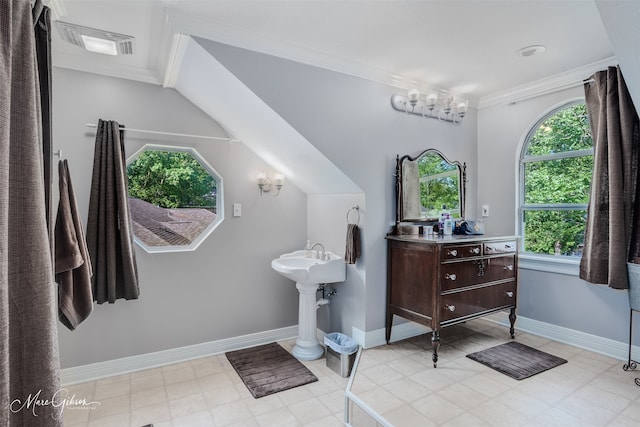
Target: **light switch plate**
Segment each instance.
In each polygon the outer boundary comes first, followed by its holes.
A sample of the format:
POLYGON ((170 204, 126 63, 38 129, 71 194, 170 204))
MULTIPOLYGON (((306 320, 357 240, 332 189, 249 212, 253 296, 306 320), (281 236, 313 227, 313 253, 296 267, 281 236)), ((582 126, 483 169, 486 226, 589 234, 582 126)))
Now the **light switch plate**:
POLYGON ((239 203, 234 203, 233 206, 233 216, 236 217, 240 217, 242 213, 241 212, 241 204, 239 203))
POLYGON ((482 205, 482 217, 489 217, 489 205, 482 205))

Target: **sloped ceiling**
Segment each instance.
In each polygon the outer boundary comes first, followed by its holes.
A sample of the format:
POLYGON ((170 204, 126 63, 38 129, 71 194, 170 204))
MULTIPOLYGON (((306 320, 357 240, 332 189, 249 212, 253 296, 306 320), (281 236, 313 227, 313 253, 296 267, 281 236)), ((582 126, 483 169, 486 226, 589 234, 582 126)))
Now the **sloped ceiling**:
POLYGON ((175 89, 210 116, 215 118, 266 161, 292 181, 303 191, 308 194, 361 193, 361 189, 337 167, 221 64, 194 39, 188 38, 180 70, 174 85, 175 89))

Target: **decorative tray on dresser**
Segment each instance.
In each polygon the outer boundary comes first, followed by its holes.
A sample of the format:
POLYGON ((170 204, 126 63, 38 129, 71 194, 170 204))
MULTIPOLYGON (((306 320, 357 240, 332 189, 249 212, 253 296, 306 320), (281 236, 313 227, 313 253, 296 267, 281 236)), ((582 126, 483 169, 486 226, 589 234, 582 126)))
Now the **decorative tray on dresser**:
POLYGON ((433 364, 437 367, 440 329, 503 310, 509 310, 510 334, 513 339, 516 316, 518 258, 516 236, 459 235, 446 236, 411 234, 390 234, 386 236, 388 252, 387 288, 386 341, 390 341, 393 317, 397 315, 430 328, 432 332, 433 364))

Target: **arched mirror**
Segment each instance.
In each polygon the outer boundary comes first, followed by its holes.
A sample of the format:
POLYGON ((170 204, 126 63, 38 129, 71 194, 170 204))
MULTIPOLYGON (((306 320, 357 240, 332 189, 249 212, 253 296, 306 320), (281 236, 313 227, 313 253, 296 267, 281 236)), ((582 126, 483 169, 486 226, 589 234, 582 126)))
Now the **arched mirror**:
POLYGON ((127 166, 129 201, 135 241, 148 252, 170 252, 195 250, 220 223, 224 219, 222 184, 222 178, 194 148, 147 144, 127 160, 127 166))
POLYGON ((427 149, 416 157, 407 156, 397 157, 396 175, 397 183, 397 222, 430 222, 437 221, 443 206, 456 218, 465 218, 465 208, 466 164, 448 160, 442 153, 435 149, 427 149))

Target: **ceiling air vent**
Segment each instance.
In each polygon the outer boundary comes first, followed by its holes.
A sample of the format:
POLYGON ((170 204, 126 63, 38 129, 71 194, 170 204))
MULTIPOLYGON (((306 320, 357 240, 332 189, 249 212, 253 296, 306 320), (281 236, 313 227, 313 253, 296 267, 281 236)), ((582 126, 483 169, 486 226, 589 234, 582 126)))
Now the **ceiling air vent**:
POLYGON ((66 41, 90 51, 112 55, 129 55, 133 54, 133 47, 134 37, 130 36, 82 26, 61 21, 57 21, 57 26, 62 38, 66 41))

